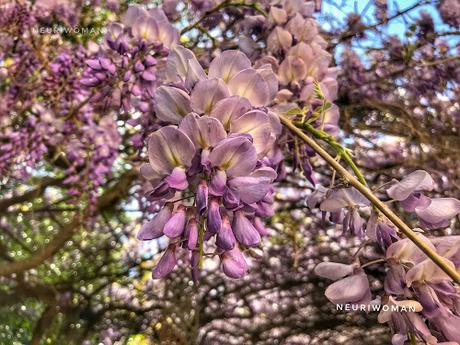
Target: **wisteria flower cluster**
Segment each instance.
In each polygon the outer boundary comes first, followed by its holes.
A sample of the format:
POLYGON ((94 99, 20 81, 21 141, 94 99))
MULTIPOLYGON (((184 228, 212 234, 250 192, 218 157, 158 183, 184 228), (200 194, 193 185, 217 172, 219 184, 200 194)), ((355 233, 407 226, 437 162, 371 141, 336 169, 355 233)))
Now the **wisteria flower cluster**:
MULTIPOLYGON (((70 197, 84 197, 88 202, 90 209, 94 211, 100 187, 111 174, 113 164, 118 154, 118 147, 121 141, 113 114, 99 116, 88 102, 89 93, 81 84, 81 78, 78 72, 82 69, 89 54, 82 45, 75 45, 71 51, 68 45, 62 43, 59 37, 53 36, 47 39, 61 43, 58 49, 49 46, 38 54, 31 42, 34 39, 31 32, 18 31, 20 27, 10 26, 11 36, 18 35, 18 41, 10 46, 15 41, 2 40, 1 70, 2 76, 0 84, 8 91, 1 95, 1 100, 4 105, 0 109, 0 122, 5 129, 0 134, 0 175, 11 176, 21 180, 26 179, 34 170, 44 168, 39 164, 47 158, 58 161, 63 170, 63 184, 69 187, 68 192, 70 197), (45 61, 42 57, 46 52, 55 57, 49 61, 45 61), (15 126, 19 122, 23 126, 15 126)), ((3 20, 11 20, 11 16, 28 24, 35 30, 43 15, 40 6, 36 7, 27 6, 17 3, 8 5, 3 20)))
POLYGON ((164 126, 152 134, 148 140, 149 163, 141 168, 142 175, 148 180, 151 188, 146 197, 152 201, 158 201, 164 205, 154 219, 145 224, 138 235, 139 239, 148 240, 165 235, 170 238, 170 244, 154 271, 153 276, 157 278, 163 277, 176 266, 176 250, 182 247, 191 251, 191 264, 195 278, 199 269, 197 265, 203 254, 204 242, 208 243, 207 248, 213 248, 211 242, 215 243, 214 253, 220 256, 224 273, 233 278, 240 278, 246 274, 248 266, 242 254, 244 248, 260 246, 261 236, 268 234, 259 218, 272 215, 273 191, 272 183, 277 177, 274 162, 269 158, 281 129, 277 117, 266 107, 275 97, 279 85, 270 66, 252 67, 249 59, 241 52, 232 50, 224 51, 211 62, 207 75, 192 52, 178 45, 171 52, 166 65, 166 73, 169 84, 159 87, 155 93, 155 116, 164 126))
POLYGON ((157 66, 167 55, 171 46, 178 42, 178 31, 170 24, 168 19, 162 10, 158 8, 153 8, 148 11, 139 6, 130 6, 123 18, 122 23, 113 23, 109 25, 104 44, 92 59, 87 60, 88 68, 85 73, 81 83, 87 87, 93 88, 94 94, 91 99, 92 103, 98 104, 102 107, 117 109, 121 107, 127 112, 133 108, 144 113, 152 111, 153 102, 152 98, 158 82, 157 66))
MULTIPOLYGON (((265 32, 269 35, 265 37, 266 43, 263 55, 258 59, 258 63, 271 63, 277 72, 280 88, 276 98, 277 103, 274 108, 277 112, 286 113, 294 120, 304 122, 331 136, 338 136, 339 109, 333 102, 337 97, 338 84, 337 83, 336 68, 331 67, 332 57, 330 53, 326 51, 327 43, 320 34, 318 24, 312 16, 315 6, 313 2, 291 0, 280 2, 272 2, 266 8, 269 16, 263 21, 265 32), (293 109, 299 109, 300 111, 289 114, 293 109)), ((315 154, 307 145, 294 145, 295 141, 288 141, 288 148, 293 153, 294 169, 299 169, 312 184, 317 184, 311 161, 315 154)))
MULTIPOLYGON (((411 307, 415 312, 404 313, 400 312, 380 311, 379 321, 390 325, 394 332, 391 344, 398 345, 406 343, 408 332, 428 344, 438 344, 438 339, 430 330, 424 321, 428 320, 444 339, 457 342, 460 338, 457 325, 460 321, 459 307, 460 297, 451 279, 412 242, 406 238, 401 238, 394 227, 374 212, 364 228, 365 222, 359 214, 359 208, 370 205, 356 189, 348 189, 325 190, 314 193, 308 200, 309 207, 314 207, 320 203, 320 209, 324 212, 329 212, 331 221, 342 224, 344 232, 349 228, 353 233, 363 239, 366 234, 369 240, 373 241, 384 255, 380 260, 386 262, 388 266, 384 283, 384 295, 373 300, 368 277, 365 271, 366 264, 362 265, 358 262, 347 264, 331 262, 323 262, 314 269, 317 275, 336 281, 325 290, 326 297, 333 303, 349 303, 359 305, 367 305, 371 303, 383 303, 391 305, 411 307)), ((387 189, 387 194, 394 200, 398 200, 401 208, 408 212, 414 212, 420 221, 421 226, 428 231, 448 226, 453 218, 460 213, 460 201, 453 198, 430 198, 421 191, 431 191, 436 183, 426 171, 416 170, 387 189)), ((422 234, 423 229, 418 229, 418 235, 431 249, 439 254, 448 265, 458 270, 460 264, 458 256, 460 242, 458 236, 426 237, 422 234)))

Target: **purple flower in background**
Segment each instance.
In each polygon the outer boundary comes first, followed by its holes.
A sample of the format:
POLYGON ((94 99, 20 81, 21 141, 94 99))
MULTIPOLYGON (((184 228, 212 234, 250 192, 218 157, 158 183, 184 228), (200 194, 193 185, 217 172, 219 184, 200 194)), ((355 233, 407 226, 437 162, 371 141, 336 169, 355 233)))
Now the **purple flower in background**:
MULTIPOLYGON (((88 67, 85 71, 81 80, 81 84, 86 87, 92 89, 91 103, 98 107, 105 109, 110 108, 118 109, 122 106, 127 113, 133 108, 143 113, 147 113, 152 110, 154 104, 153 95, 158 84, 157 64, 162 62, 169 51, 178 41, 178 31, 172 26, 164 13, 158 7, 147 10, 140 6, 134 5, 129 7, 123 18, 122 23, 110 23, 105 39, 105 45, 90 59, 86 61, 88 67)), ((142 123, 148 127, 152 124, 146 116, 132 121, 142 123)))

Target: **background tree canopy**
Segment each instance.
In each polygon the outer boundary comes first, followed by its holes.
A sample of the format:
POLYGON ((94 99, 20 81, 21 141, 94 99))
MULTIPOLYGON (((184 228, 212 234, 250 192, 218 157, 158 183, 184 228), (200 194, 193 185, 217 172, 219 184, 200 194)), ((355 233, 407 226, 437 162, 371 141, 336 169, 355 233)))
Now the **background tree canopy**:
POLYGON ((385 1, 215 0, 117 1, 0 0, 0 344, 126 344, 130 345, 181 344, 460 344, 460 286, 406 238, 406 233, 354 184, 317 151, 307 138, 323 146, 332 161, 340 163, 402 220, 453 271, 460 269, 460 165, 460 95, 460 3, 456 0, 385 1), (391 314, 337 310, 335 303, 372 303, 410 303, 418 312, 391 314))

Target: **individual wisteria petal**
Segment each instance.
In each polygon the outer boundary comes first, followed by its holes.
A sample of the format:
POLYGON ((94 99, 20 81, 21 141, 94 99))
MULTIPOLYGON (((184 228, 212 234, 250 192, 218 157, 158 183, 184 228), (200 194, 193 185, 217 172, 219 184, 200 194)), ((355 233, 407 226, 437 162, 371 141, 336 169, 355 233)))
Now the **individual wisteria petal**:
POLYGON ((187 223, 186 229, 187 241, 187 247, 189 250, 193 250, 196 248, 198 241, 199 226, 197 220, 196 222, 195 218, 191 218, 187 223))
MULTIPOLYGON (((438 317, 433 319, 433 322, 435 325, 447 340, 453 342, 460 343, 460 327, 458 326, 460 323, 460 316, 455 315, 451 312, 448 312, 447 315, 438 317)), ((453 345, 456 343, 446 343, 446 345, 453 345)))
POLYGON ((160 182, 163 177, 163 175, 158 173, 158 171, 153 169, 150 164, 143 164, 140 168, 140 172, 143 177, 147 180, 155 182, 160 182))
POLYGON ((298 12, 287 24, 287 28, 293 35, 297 40, 302 41, 309 41, 313 39, 318 33, 318 29, 315 21, 311 18, 304 19, 298 12))
POLYGON ((195 145, 204 149, 214 146, 228 136, 222 124, 216 119, 212 117, 202 116, 201 117, 194 113, 190 113, 179 123, 179 129, 185 133, 192 140, 195 145))
POLYGON ((255 168, 257 161, 257 153, 255 148, 251 141, 247 138, 243 136, 238 136, 234 137, 230 137, 221 141, 212 151, 209 157, 212 167, 216 167, 226 171, 227 177, 242 176, 250 174, 255 168))
POLYGON ((271 5, 268 19, 270 23, 277 25, 281 25, 287 22, 287 14, 285 10, 271 5))
POLYGON ((144 224, 137 235, 138 240, 150 240, 158 238, 163 236, 163 228, 170 218, 172 213, 172 204, 166 204, 153 219, 144 224))
POLYGON ((157 21, 151 17, 147 14, 146 16, 142 16, 138 18, 132 25, 132 31, 134 36, 140 39, 144 40, 148 42, 153 42, 158 40, 158 30, 159 30, 157 21))
POLYGON ((213 175, 209 186, 209 190, 212 195, 217 196, 222 196, 226 190, 227 178, 225 171, 221 170, 216 170, 213 175))
POLYGON ((167 63, 165 68, 166 72, 167 81, 172 82, 182 81, 189 90, 200 80, 205 79, 206 77, 205 73, 192 51, 179 45, 177 45, 172 48, 168 57, 167 63))
POLYGON ((358 205, 361 206, 366 206, 370 203, 360 192, 353 188, 348 188, 342 189, 333 190, 327 197, 320 205, 320 210, 328 212, 335 212, 345 207, 353 207, 358 205))
POLYGON ((283 128, 279 116, 274 112, 269 110, 267 113, 267 114, 269 118, 272 129, 272 134, 276 140, 281 135, 283 128))
POLYGON ((228 277, 232 278, 237 279, 241 278, 245 276, 249 268, 245 259, 239 248, 236 245, 232 250, 224 252, 221 257, 222 265, 222 270, 228 277))
POLYGON ((223 196, 223 200, 224 206, 228 209, 232 210, 235 209, 239 207, 241 202, 238 192, 229 188, 227 188, 224 193, 223 196))
POLYGON ((176 45, 179 40, 180 35, 177 29, 168 22, 169 23, 158 23, 158 29, 157 34, 154 40, 157 42, 162 43, 165 47, 169 48, 176 45))
POLYGON ((414 212, 416 208, 423 208, 421 209, 428 207, 431 202, 431 199, 419 192, 414 192, 409 195, 406 199, 400 201, 400 204, 403 209, 408 212, 414 212))
MULTIPOLYGON (((416 264, 426 259, 427 257, 415 244, 408 239, 404 238, 396 242, 389 246, 386 252, 386 257, 394 259, 400 262, 416 264)), ((418 233, 417 236, 424 242, 433 250, 435 251, 436 249, 429 239, 422 235, 418 233)))
POLYGON ((454 263, 457 268, 460 267, 460 236, 444 236, 442 237, 432 238, 431 241, 435 246, 438 253, 444 257, 450 260, 454 263))
POLYGON ((185 229, 186 221, 186 211, 184 206, 180 205, 175 213, 174 212, 170 218, 166 223, 163 230, 164 234, 170 238, 175 238, 180 237, 183 233, 185 229))
POLYGON ((273 142, 272 141, 271 132, 272 128, 271 125, 270 120, 267 114, 261 111, 257 110, 253 110, 243 115, 237 119, 233 121, 230 126, 230 131, 233 133, 246 133, 251 135, 256 150, 259 155, 264 155, 271 146, 273 142))
POLYGON ((178 88, 169 86, 161 86, 156 90, 154 98, 155 102, 154 108, 156 116, 161 120, 173 124, 177 124, 188 114, 192 111, 190 100, 190 96, 184 91, 178 88))
POLYGON ((251 62, 245 54, 239 51, 235 50, 228 50, 223 52, 212 61, 209 67, 209 72, 208 74, 210 78, 219 78, 227 83, 238 73, 243 70, 247 69, 251 67, 251 62))
POLYGON ((246 113, 251 109, 251 105, 248 99, 238 96, 232 96, 221 100, 215 104, 211 113, 211 116, 216 118, 224 125, 225 129, 230 130, 230 125, 232 120, 235 120, 241 116, 246 113))
POLYGON ((390 294, 399 295, 404 294, 405 290, 407 286, 405 278, 406 273, 404 267, 398 264, 392 264, 388 270, 384 282, 384 288, 386 293, 390 294))
POLYGON ((369 282, 366 273, 360 273, 341 279, 328 286, 325 292, 326 297, 333 303, 340 304, 348 303, 357 304, 363 304, 369 302, 371 299, 371 294, 369 286, 369 282))
POLYGON ((223 216, 225 217, 222 217, 222 224, 219 231, 218 231, 216 239, 216 245, 220 248, 227 251, 232 249, 235 247, 236 241, 233 231, 231 227, 230 222, 227 216, 223 216))
POLYGON ((355 268, 355 265, 349 265, 340 263, 330 262, 321 262, 315 267, 314 272, 319 276, 333 280, 337 280, 346 276, 352 274, 355 268))
POLYGON ((241 200, 247 204, 251 204, 262 200, 269 190, 271 186, 271 180, 264 178, 260 178, 249 176, 242 177, 236 177, 229 180, 228 185, 229 187, 238 192, 241 200))
POLYGON ((452 198, 434 198, 436 199, 431 199, 431 203, 427 207, 423 208, 416 208, 415 211, 418 217, 431 229, 443 227, 449 225, 451 219, 460 213, 460 201, 456 199, 452 198))
POLYGON ((416 191, 431 191, 434 187, 434 181, 430 175, 426 171, 422 170, 416 170, 408 175, 399 182, 390 187, 387 191, 387 193, 392 199, 399 200, 403 200, 409 197, 410 194, 416 191))
POLYGON ((284 59, 279 68, 278 72, 278 76, 281 84, 286 85, 292 82, 302 80, 305 78, 307 72, 307 68, 305 64, 301 58, 293 56, 289 56, 284 59))
POLYGON ((292 37, 290 33, 286 30, 278 26, 270 33, 270 34, 267 39, 267 47, 269 51, 276 52, 280 50, 286 50, 291 47, 292 41, 292 37))
MULTIPOLYGON (((388 301, 387 304, 389 306, 395 306, 409 308, 413 308, 416 312, 420 312, 423 308, 421 304, 418 302, 414 300, 397 300, 392 296, 390 296, 388 301)), ((390 322, 392 313, 391 309, 387 310, 382 310, 378 316, 378 321, 381 323, 390 322)))
POLYGON ((347 216, 345 217, 344 224, 346 221, 347 225, 345 226, 344 227, 344 231, 350 230, 352 234, 360 238, 364 238, 364 225, 365 221, 364 220, 360 215, 358 210, 354 208, 347 212, 347 216))
POLYGON ((238 194, 241 200, 246 203, 249 204, 255 203, 263 199, 270 189, 273 181, 276 177, 276 173, 273 169, 266 167, 266 168, 257 170, 249 176, 235 177, 228 181, 228 186, 232 189, 238 192, 238 194))
POLYGON ((176 266, 177 262, 175 251, 175 246, 171 245, 170 245, 166 251, 164 253, 157 264, 153 272, 153 279, 158 279, 163 278, 169 274, 174 268, 176 266))
POLYGON ((307 205, 310 209, 313 209, 318 206, 321 202, 321 201, 325 199, 328 189, 321 185, 317 185, 315 190, 309 196, 306 201, 307 205))
POLYGON ((286 0, 283 7, 286 12, 290 16, 296 15, 298 13, 305 17, 310 17, 313 13, 315 9, 315 4, 312 2, 306 2, 302 0, 286 0))
POLYGON ((255 228, 251 222, 245 215, 243 211, 236 211, 234 215, 232 226, 234 234, 238 242, 243 245, 250 247, 257 246, 260 244, 261 238, 259 232, 255 228))
POLYGON ((262 75, 252 68, 249 68, 241 71, 232 78, 228 83, 228 87, 232 94, 247 98, 253 106, 259 107, 267 105, 270 101, 271 90, 270 86, 266 80, 264 79, 262 75))
POLYGON ((277 76, 273 71, 272 65, 268 64, 264 64, 256 69, 256 70, 262 77, 265 81, 267 84, 268 89, 269 93, 268 98, 269 98, 268 102, 270 103, 276 96, 278 92, 279 88, 279 85, 277 76))
POLYGON ((411 313, 407 313, 407 318, 409 322, 411 327, 413 328, 416 333, 424 339, 426 343, 431 344, 436 344, 437 342, 437 338, 432 335, 430 330, 427 326, 424 320, 417 313, 409 312, 411 313))
POLYGON ((396 231, 393 226, 389 225, 385 223, 378 223, 376 227, 376 239, 377 241, 383 249, 387 249, 394 241, 395 240, 399 240, 399 236, 398 236, 396 231))
POLYGON ((162 200, 162 199, 167 200, 173 197, 175 193, 175 189, 169 187, 168 183, 167 182, 163 180, 158 184, 154 185, 153 189, 149 190, 146 195, 146 196, 149 201, 162 200))
POLYGON ((169 187, 179 190, 184 190, 188 187, 188 183, 185 169, 181 167, 175 167, 172 171, 170 175, 168 175, 165 179, 169 187))
POLYGON ((220 207, 219 203, 215 200, 214 199, 210 201, 207 216, 207 220, 206 224, 207 230, 212 235, 216 234, 219 232, 222 225, 222 218, 220 212, 220 207))
POLYGON ((195 86, 192 91, 191 96, 191 102, 192 108, 195 112, 209 114, 212 112, 213 108, 217 102, 230 96, 230 92, 227 86, 221 79, 214 78, 212 79, 207 79, 199 81, 195 86))
POLYGON ((169 24, 169 20, 162 8, 155 7, 148 10, 148 14, 156 20, 160 24, 169 24))
POLYGON ((421 284, 415 288, 420 302, 423 307, 423 314, 430 319, 441 315, 446 315, 448 310, 443 304, 438 297, 434 289, 430 286, 426 284, 421 284))
POLYGON ((167 47, 170 47, 178 41, 179 35, 178 31, 170 24, 162 10, 157 8, 148 11, 137 5, 131 5, 128 9, 123 18, 123 22, 126 26, 131 27, 133 36, 150 43, 160 43, 167 47))
MULTIPOLYGON (((437 265, 430 259, 426 259, 414 265, 407 273, 406 276, 406 282, 409 287, 413 284, 412 283, 420 281, 421 282, 429 281, 435 283, 441 281, 447 280, 451 280, 447 274, 437 265)), ((441 258, 447 266, 450 266, 455 269, 454 265, 449 259, 441 258)))
POLYGON ((191 140, 181 131, 176 128, 168 126, 169 127, 163 127, 152 134, 149 139, 148 144, 149 161, 152 169, 158 175, 168 175, 177 167, 190 167, 193 156, 195 152, 195 147, 191 140))
POLYGON ((259 217, 255 217, 253 221, 253 224, 256 229, 259 233, 261 237, 268 236, 268 234, 269 234, 267 229, 264 225, 262 221, 259 217))
POLYGON ((130 27, 134 25, 140 18, 147 17, 149 16, 147 10, 140 6, 129 6, 127 10, 123 16, 122 21, 123 24, 130 27))
POLYGON ((203 180, 199 183, 196 195, 196 204, 197 210, 200 215, 204 213, 207 209, 208 205, 208 185, 206 181, 207 180, 203 180))

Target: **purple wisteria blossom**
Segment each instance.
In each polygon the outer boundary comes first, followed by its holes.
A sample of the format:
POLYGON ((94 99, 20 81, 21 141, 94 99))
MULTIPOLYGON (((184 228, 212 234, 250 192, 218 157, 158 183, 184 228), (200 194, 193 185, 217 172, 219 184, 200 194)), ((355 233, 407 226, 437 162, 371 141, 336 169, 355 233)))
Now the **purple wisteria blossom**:
POLYGON ((360 193, 355 188, 349 188, 345 189, 340 189, 332 190, 320 204, 320 209, 324 212, 329 212, 331 221, 335 223, 341 223, 343 227, 343 232, 347 232, 349 229, 352 234, 361 238, 364 236, 364 228, 365 222, 359 214, 359 208, 362 207, 369 206, 370 202, 360 193))
MULTIPOLYGON (((410 303, 417 306, 417 313, 411 313, 407 314, 395 313, 390 314, 382 312, 379 316, 379 322, 388 322, 395 331, 392 341, 394 345, 403 344, 407 339, 407 332, 409 331, 429 344, 438 344, 438 339, 431 333, 424 320, 427 319, 442 336, 447 341, 454 343, 460 341, 460 334, 458 326, 460 319, 458 312, 460 304, 460 299, 450 278, 417 247, 409 239, 402 239, 392 244, 386 251, 386 256, 390 267, 385 282, 385 291, 389 299, 393 304, 410 303)), ((460 242, 458 236, 448 236, 440 238, 427 238, 420 234, 420 238, 432 249, 436 251, 442 256, 445 263, 458 270, 460 265, 458 255, 460 242)))
POLYGON ((277 80, 269 65, 253 68, 249 59, 241 52, 232 50, 224 51, 212 61, 207 75, 192 52, 180 46, 175 46, 171 51, 166 64, 166 79, 169 83, 158 88, 154 94, 156 119, 164 126, 151 134, 148 140, 149 164, 142 166, 141 173, 148 180, 149 188, 146 195, 149 200, 163 203, 168 201, 155 218, 144 226, 138 236, 141 239, 154 239, 163 234, 170 238, 169 248, 158 264, 154 277, 160 277, 172 269, 172 249, 181 247, 191 251, 192 268, 195 273, 197 255, 208 249, 221 258, 223 271, 228 277, 241 278, 249 269, 242 252, 245 248, 258 246, 266 232, 258 217, 271 215, 270 206, 273 202, 273 182, 277 177, 275 161, 271 159, 277 137, 280 133, 279 120, 267 107, 274 98, 278 87, 277 80))
POLYGON ((421 170, 417 170, 407 176, 402 180, 392 186, 387 190, 387 194, 393 199, 399 201, 402 208, 409 212, 415 212, 419 219, 422 226, 426 229, 435 229, 445 227, 449 225, 452 218, 460 213, 460 201, 453 198, 430 198, 424 195, 421 191, 431 191, 434 187, 434 182, 430 175, 426 172, 421 170))
POLYGON ((94 57, 87 60, 87 68, 81 81, 82 85, 93 89, 94 93, 90 101, 104 108, 113 108, 118 109, 122 107, 126 112, 133 109, 146 113, 152 111, 153 103, 153 95, 158 82, 157 64, 163 60, 168 53, 170 48, 178 42, 178 31, 170 24, 168 19, 161 9, 157 8, 147 10, 140 6, 134 5, 129 7, 123 18, 121 23, 111 23, 108 28, 104 43, 94 57))

